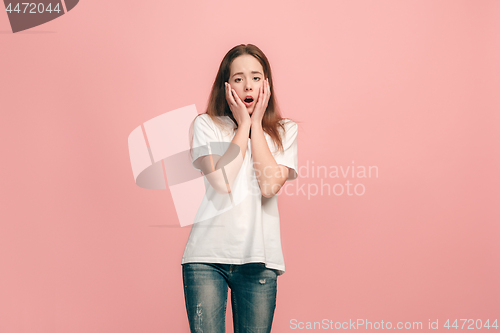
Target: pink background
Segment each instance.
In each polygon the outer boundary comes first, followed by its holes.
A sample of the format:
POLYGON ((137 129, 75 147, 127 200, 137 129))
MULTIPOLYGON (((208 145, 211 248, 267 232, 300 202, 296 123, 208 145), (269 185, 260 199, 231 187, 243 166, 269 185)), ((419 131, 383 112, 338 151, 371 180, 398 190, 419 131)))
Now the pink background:
MULTIPOLYGON (((376 322, 421 321, 426 331, 429 319, 439 321, 439 330, 447 319, 500 319, 499 171, 500 167, 500 2, 496 0, 404 1, 237 1, 219 0, 135 2, 83 0, 68 15, 21 33, 12 34, 6 13, 0 14, 0 85, 1 117, 0 333, 187 332, 180 262, 190 227, 179 227, 169 190, 145 190, 134 184, 126 138, 139 124, 168 111, 194 103, 202 113, 220 61, 229 48, 241 43, 253 43, 263 49, 272 64, 276 94, 284 115, 299 122, 299 166, 377 166, 378 178, 324 178, 323 183, 363 183, 365 195, 281 195, 279 201, 286 272, 278 281, 278 298, 272 332, 292 332, 290 321, 309 322, 325 319, 342 322, 360 319, 376 322)), ((300 177, 289 186, 320 184, 321 178, 300 177)))

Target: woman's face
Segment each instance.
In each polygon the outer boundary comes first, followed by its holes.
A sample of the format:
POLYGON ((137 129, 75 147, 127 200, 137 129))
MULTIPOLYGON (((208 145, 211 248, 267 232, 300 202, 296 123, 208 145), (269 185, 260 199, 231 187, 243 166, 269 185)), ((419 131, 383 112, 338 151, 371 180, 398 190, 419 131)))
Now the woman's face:
POLYGON ((263 68, 259 61, 253 56, 248 54, 244 54, 234 59, 230 66, 230 72, 229 83, 246 106, 249 114, 252 114, 259 95, 259 88, 263 86, 264 74, 263 68), (245 101, 246 97, 250 97, 254 100, 250 102, 245 101))

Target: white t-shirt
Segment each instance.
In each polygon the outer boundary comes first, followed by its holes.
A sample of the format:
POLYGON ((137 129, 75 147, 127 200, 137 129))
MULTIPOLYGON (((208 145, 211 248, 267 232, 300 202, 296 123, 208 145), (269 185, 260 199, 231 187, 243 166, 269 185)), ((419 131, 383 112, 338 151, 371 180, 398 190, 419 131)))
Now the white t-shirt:
MULTIPOLYGON (((285 268, 280 236, 280 223, 278 207, 278 195, 268 198, 261 195, 253 164, 251 145, 251 139, 249 138, 245 157, 231 189, 232 195, 216 193, 205 176, 206 195, 199 208, 184 251, 181 264, 192 262, 203 262, 233 264, 241 264, 253 262, 263 262, 267 268, 276 270, 278 275, 283 275, 285 268)), ((212 154, 222 156, 232 140, 237 130, 233 133, 236 124, 227 116, 221 118, 228 125, 227 130, 221 130, 212 120, 208 114, 202 114, 195 119, 193 130, 193 152, 192 163, 202 156, 212 154), (216 142, 221 144, 208 144, 216 142)), ((298 127, 296 123, 288 119, 284 119, 285 129, 285 134, 282 134, 284 153, 279 152, 268 134, 264 133, 270 150, 277 164, 286 165, 289 169, 288 180, 293 180, 297 178, 298 172, 297 139, 298 127)))

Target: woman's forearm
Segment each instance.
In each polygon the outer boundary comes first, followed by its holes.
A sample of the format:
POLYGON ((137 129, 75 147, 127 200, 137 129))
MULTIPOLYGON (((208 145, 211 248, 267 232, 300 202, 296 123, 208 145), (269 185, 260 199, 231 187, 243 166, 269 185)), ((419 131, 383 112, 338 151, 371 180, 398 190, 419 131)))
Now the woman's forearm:
POLYGON ((273 196, 278 192, 285 182, 287 178, 283 171, 287 170, 286 167, 278 165, 275 160, 270 150, 261 124, 256 123, 252 123, 251 134, 252 143, 251 148, 254 167, 262 195, 269 198, 273 196))
POLYGON ((216 165, 216 169, 228 165, 233 159, 234 154, 235 156, 235 151, 239 149, 241 156, 241 161, 244 160, 248 144, 249 135, 250 131, 250 123, 244 123, 239 126, 237 131, 231 143, 232 143, 228 149, 225 153, 219 160, 216 165))
POLYGON ((247 149, 250 129, 250 124, 243 123, 239 127, 231 143, 223 156, 213 155, 206 156, 202 162, 202 171, 213 188, 220 194, 230 193, 234 182, 242 166, 247 149))

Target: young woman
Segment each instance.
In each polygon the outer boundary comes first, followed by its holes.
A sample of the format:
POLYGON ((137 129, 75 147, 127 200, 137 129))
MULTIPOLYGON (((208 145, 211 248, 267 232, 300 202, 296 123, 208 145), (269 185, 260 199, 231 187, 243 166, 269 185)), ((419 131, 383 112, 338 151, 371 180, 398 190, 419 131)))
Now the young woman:
POLYGON ((192 155, 193 166, 204 174, 206 190, 205 198, 199 208, 196 220, 192 227, 182 258, 182 270, 186 308, 191 332, 225 332, 225 320, 228 286, 231 291, 234 333, 253 332, 270 332, 276 304, 277 277, 284 273, 285 267, 281 244, 277 194, 286 181, 297 178, 297 140, 298 126, 294 121, 281 117, 274 96, 270 64, 261 50, 252 44, 241 44, 231 49, 223 58, 212 88, 206 113, 197 116, 192 123, 192 155))

